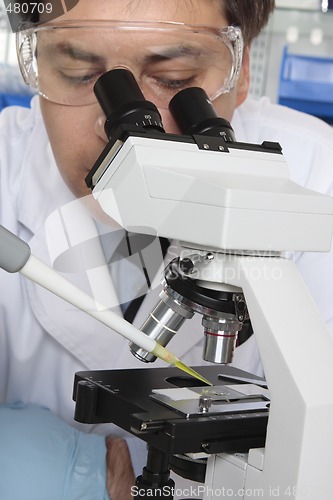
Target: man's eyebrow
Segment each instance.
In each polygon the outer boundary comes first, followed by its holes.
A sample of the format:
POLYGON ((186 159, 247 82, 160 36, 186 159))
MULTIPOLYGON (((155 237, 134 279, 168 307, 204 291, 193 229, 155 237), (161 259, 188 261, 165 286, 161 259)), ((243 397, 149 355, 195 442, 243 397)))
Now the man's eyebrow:
POLYGON ((193 46, 186 45, 177 45, 179 46, 164 47, 156 49, 156 51, 145 56, 143 61, 146 63, 156 63, 175 59, 183 57, 191 57, 195 58, 201 56, 204 52, 203 50, 193 46))
POLYGON ((66 56, 74 60, 78 60, 102 65, 105 64, 105 58, 92 52, 87 51, 73 45, 73 44, 65 42, 50 44, 49 46, 50 52, 66 56))
MULTIPOLYGON (((187 45, 176 45, 169 47, 155 47, 153 52, 144 55, 142 62, 145 64, 155 63, 172 60, 183 57, 189 57, 196 58, 203 55, 205 51, 198 47, 187 45)), ((72 59, 102 65, 106 65, 106 59, 103 57, 95 53, 84 50, 68 42, 59 42, 48 45, 48 48, 52 54, 57 54, 66 56, 72 59)))

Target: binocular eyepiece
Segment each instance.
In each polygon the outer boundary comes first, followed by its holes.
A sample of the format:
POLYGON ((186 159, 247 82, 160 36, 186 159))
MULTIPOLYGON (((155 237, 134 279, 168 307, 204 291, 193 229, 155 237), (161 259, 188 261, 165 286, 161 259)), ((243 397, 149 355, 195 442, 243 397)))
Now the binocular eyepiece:
MULTIPOLYGON (((97 99, 106 117, 105 131, 109 140, 115 129, 121 124, 129 124, 154 130, 164 132, 161 116, 156 106, 145 98, 134 76, 129 70, 118 68, 110 71, 101 76, 95 84, 94 91, 97 99)), ((169 104, 169 110, 175 121, 182 135, 206 135, 223 137, 226 142, 231 142, 235 140, 232 128, 229 122, 217 115, 209 98, 204 90, 198 87, 190 87, 181 91, 173 97, 169 104)))

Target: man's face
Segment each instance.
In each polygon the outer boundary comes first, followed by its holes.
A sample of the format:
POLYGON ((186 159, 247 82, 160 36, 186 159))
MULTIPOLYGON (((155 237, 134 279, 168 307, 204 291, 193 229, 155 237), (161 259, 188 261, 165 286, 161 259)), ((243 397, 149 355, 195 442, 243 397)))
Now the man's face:
MULTIPOLYGON (((85 184, 84 179, 105 146, 107 140, 104 133, 104 116, 98 103, 79 106, 69 106, 56 104, 41 98, 41 107, 44 120, 51 144, 60 172, 68 186, 76 196, 81 197, 90 193, 85 184)), ((93 0, 80 0, 77 6, 56 21, 95 20, 149 21, 169 21, 197 25, 211 26, 220 28, 228 25, 221 12, 221 0, 167 0, 93 0)), ((125 36, 123 48, 120 36, 115 40, 115 33, 104 31, 89 43, 89 51, 85 38, 78 32, 78 47, 84 54, 94 52, 107 61, 117 41, 117 66, 127 66, 127 60, 138 60, 144 45, 144 38, 139 40, 132 36, 125 36), (123 63, 123 54, 127 55, 123 63)), ((219 115, 230 121, 234 110, 246 97, 248 85, 247 70, 248 61, 246 56, 238 86, 233 91, 222 95, 213 101, 214 107, 219 115)), ((166 132, 177 133, 178 129, 168 110, 158 106, 166 132)), ((79 55, 78 68, 68 74, 67 64, 63 64, 66 75, 75 80, 77 74, 81 75, 81 67, 83 60, 79 55)), ((51 52, 50 57, 55 61, 58 56, 57 52, 51 52)), ((105 68, 106 72, 113 67, 105 68)))

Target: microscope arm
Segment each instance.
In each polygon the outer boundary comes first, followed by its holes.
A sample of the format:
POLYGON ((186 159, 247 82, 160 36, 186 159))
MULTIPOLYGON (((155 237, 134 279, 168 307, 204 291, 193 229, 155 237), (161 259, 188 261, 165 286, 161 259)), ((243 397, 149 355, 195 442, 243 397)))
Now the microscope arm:
MULTIPOLYGON (((265 449, 250 449, 245 476, 239 478, 238 489, 243 487, 249 491, 263 491, 263 498, 268 498, 279 489, 279 498, 319 498, 323 500, 331 500, 333 487, 331 451, 333 447, 333 391, 327 389, 333 387, 333 342, 294 262, 280 258, 260 258, 241 256, 224 256, 218 254, 223 282, 242 288, 250 315, 271 396, 271 402, 265 449)), ((221 476, 225 487, 231 475, 221 474, 224 460, 212 455, 213 466, 207 476, 208 487, 221 487, 221 476)), ((212 264, 212 275, 217 273, 212 264)), ((207 278, 207 265, 204 272, 207 278)), ((231 487, 236 492, 234 483, 231 487)))

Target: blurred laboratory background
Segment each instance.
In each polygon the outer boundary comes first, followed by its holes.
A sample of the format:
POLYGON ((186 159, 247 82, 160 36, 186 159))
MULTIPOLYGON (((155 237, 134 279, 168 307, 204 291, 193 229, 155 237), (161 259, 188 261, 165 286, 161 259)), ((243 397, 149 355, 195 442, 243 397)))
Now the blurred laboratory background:
MULTIPOLYGON (((266 95, 274 102, 278 102, 322 118, 333 125, 333 0, 276 0, 276 10, 267 27, 251 46, 251 96, 257 98, 266 95)), ((3 0, 0 0, 0 108, 13 104, 29 105, 31 93, 22 82, 17 65, 15 49, 15 35, 11 33, 3 0)))

